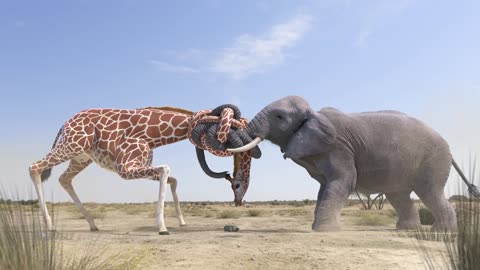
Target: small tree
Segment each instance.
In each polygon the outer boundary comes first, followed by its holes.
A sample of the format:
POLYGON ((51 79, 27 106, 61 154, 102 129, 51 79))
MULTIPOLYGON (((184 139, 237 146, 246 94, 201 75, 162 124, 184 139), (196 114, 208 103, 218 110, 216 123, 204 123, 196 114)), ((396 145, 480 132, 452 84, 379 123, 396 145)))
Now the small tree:
POLYGON ((385 201, 385 196, 383 193, 379 193, 377 196, 372 199, 371 194, 363 194, 366 200, 366 203, 362 198, 362 197, 356 188, 355 191, 359 199, 363 206, 364 210, 371 210, 375 205, 375 208, 379 210, 383 209, 385 201))

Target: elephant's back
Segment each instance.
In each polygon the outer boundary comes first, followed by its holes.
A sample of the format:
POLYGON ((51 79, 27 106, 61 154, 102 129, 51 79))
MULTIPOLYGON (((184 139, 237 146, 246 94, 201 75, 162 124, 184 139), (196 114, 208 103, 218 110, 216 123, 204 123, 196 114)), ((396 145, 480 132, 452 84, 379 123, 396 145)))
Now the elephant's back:
POLYGON ((450 151, 447 142, 442 138, 440 134, 421 121, 415 118, 403 113, 395 111, 380 111, 378 112, 371 112, 354 114, 350 115, 359 126, 361 136, 362 136, 365 143, 364 148, 359 150, 356 160, 359 179, 358 180, 377 187, 380 182, 386 185, 383 190, 393 187, 405 181, 414 181, 421 172, 426 166, 431 167, 431 163, 438 159, 445 160, 450 159, 450 151))

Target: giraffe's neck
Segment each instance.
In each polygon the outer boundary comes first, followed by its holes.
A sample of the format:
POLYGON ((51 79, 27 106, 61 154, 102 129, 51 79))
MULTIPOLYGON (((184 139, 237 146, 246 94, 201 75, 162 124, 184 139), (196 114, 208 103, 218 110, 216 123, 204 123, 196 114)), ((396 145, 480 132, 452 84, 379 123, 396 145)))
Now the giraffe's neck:
POLYGON ((153 148, 168 144, 174 143, 183 140, 187 138, 189 124, 192 118, 192 116, 183 112, 160 110, 154 110, 153 108, 151 118, 148 124, 147 131, 147 135, 149 139, 150 146, 153 148))
POLYGON ((235 155, 235 166, 234 170, 235 170, 234 174, 235 178, 240 179, 248 180, 250 176, 251 156, 249 152, 242 152, 235 155))

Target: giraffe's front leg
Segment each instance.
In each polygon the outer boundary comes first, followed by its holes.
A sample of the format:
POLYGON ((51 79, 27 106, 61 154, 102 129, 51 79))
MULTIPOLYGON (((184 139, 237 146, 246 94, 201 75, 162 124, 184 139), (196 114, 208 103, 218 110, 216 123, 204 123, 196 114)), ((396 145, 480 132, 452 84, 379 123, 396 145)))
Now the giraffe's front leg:
MULTIPOLYGON (((161 166, 157 168, 161 170, 160 171, 159 183, 160 181, 159 190, 159 197, 157 203, 157 223, 159 230, 159 234, 162 235, 169 235, 169 233, 165 225, 164 216, 164 208, 165 196, 167 185, 168 178, 170 171, 169 167, 165 165, 161 166)), ((153 179, 156 180, 158 179, 153 179)))
POLYGON ((117 172, 123 179, 138 179, 145 178, 159 181, 159 198, 157 204, 157 223, 160 235, 168 235, 169 233, 165 225, 164 216, 164 206, 165 196, 168 178, 170 171, 169 167, 167 165, 163 165, 156 167, 151 166, 152 158, 152 152, 146 143, 139 139, 134 139, 130 138, 121 145, 119 147, 120 150, 117 154, 115 161, 117 172))
POLYGON ((173 177, 168 177, 168 184, 170 184, 171 191, 175 207, 176 215, 180 226, 185 226, 186 224, 183 217, 180 207, 180 205, 177 193, 176 192, 177 185, 178 181, 173 177))
POLYGON ((157 203, 157 210, 156 217, 157 223, 159 230, 159 235, 168 235, 169 233, 165 225, 164 216, 164 208, 165 196, 167 185, 168 178, 170 170, 167 165, 163 165, 156 167, 132 167, 128 168, 123 171, 118 171, 118 173, 122 178, 127 179, 135 179, 146 178, 159 181, 159 197, 157 203))

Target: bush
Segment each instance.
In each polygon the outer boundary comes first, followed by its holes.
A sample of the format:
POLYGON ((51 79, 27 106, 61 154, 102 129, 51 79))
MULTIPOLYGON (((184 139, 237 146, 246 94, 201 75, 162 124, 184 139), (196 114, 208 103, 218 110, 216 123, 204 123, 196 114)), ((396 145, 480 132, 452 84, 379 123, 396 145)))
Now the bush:
POLYGON ((251 217, 255 217, 262 216, 264 213, 265 212, 259 209, 250 209, 247 211, 247 215, 251 217))
POLYGON ((388 216, 381 214, 383 213, 369 211, 365 211, 360 215, 359 215, 355 221, 355 225, 362 226, 384 226, 389 224, 393 221, 388 216))
POLYGON ((239 212, 235 210, 224 210, 220 212, 219 212, 217 216, 217 218, 224 219, 235 218, 239 218, 241 216, 240 212, 239 212))
POLYGON ((421 224, 424 225, 431 225, 434 223, 435 219, 432 213, 428 208, 424 207, 420 207, 418 210, 419 215, 421 224))

